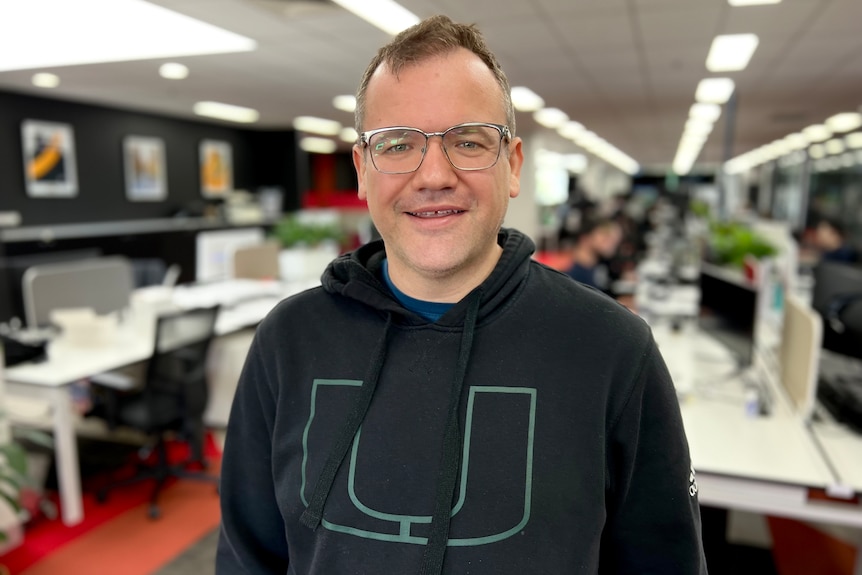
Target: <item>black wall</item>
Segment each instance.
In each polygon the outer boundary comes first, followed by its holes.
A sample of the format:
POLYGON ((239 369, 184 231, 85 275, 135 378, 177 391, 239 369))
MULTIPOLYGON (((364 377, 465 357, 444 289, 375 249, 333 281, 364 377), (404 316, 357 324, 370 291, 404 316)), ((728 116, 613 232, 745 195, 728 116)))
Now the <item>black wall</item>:
POLYGON ((296 168, 308 161, 296 145, 295 132, 245 129, 7 92, 0 92, 0 211, 18 211, 24 226, 143 219, 169 217, 180 211, 199 211, 205 201, 200 192, 198 148, 201 139, 227 140, 233 147, 234 188, 253 191, 262 186, 278 186, 284 189, 284 210, 291 210, 299 207, 299 198, 307 180, 304 168, 296 168), (78 195, 73 198, 31 198, 26 195, 22 152, 21 125, 27 119, 65 123, 73 128, 78 178, 78 195), (168 199, 158 202, 131 202, 126 199, 122 145, 123 138, 130 135, 158 137, 165 141, 168 185, 168 199))

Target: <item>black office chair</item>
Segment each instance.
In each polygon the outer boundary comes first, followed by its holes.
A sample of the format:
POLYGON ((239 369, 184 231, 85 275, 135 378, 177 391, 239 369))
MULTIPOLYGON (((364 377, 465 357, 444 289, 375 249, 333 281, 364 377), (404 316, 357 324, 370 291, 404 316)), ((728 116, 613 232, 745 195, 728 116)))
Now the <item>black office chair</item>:
POLYGON ((133 477, 116 482, 97 491, 97 500, 104 501, 110 490, 151 479, 156 481, 150 499, 149 516, 154 519, 159 517, 158 497, 167 480, 172 477, 192 479, 211 482, 218 486, 218 477, 207 474, 203 450, 205 435, 203 416, 208 400, 206 372, 207 353, 213 336, 218 306, 188 310, 158 317, 154 352, 148 363, 143 389, 133 394, 110 394, 110 403, 101 414, 111 428, 123 426, 145 433, 151 438, 153 444, 139 453, 139 470, 133 477), (191 458, 179 464, 170 464, 166 440, 177 436, 189 442, 191 458), (205 471, 188 471, 187 467, 193 463, 200 464, 205 471), (145 464, 144 459, 152 453, 156 455, 155 464, 145 464))

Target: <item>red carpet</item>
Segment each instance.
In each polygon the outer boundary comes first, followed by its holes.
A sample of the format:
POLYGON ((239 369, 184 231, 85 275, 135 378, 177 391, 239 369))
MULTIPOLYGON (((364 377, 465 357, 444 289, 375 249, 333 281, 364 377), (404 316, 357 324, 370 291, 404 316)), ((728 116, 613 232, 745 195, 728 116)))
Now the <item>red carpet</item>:
MULTIPOLYGON (((220 518, 218 496, 212 484, 187 480, 171 482, 160 495, 159 503, 162 514, 161 519, 149 520, 147 513, 151 482, 146 482, 112 491, 106 503, 97 503, 92 493, 84 493, 84 521, 73 527, 64 526, 60 519, 37 518, 26 528, 22 545, 0 557, 0 566, 5 566, 11 575, 45 575, 61 573, 96 575, 103 574, 148 575, 156 571, 217 526, 220 518)), ((206 452, 210 473, 217 475, 220 463, 220 450, 209 437, 206 452)), ((171 460, 182 460, 187 452, 183 445, 171 450, 171 460)), ((57 502, 56 494, 49 494, 49 498, 57 502)))

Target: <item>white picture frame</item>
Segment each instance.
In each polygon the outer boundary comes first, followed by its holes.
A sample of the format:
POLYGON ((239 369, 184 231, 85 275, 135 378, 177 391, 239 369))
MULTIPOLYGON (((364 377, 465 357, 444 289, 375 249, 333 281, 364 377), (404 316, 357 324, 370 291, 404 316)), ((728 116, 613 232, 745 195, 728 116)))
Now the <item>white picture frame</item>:
POLYGON ((126 196, 129 201, 140 202, 151 202, 164 201, 167 197, 168 190, 167 185, 165 145, 161 138, 131 135, 123 138, 123 148, 126 196))
POLYGON ((203 197, 212 199, 226 197, 233 189, 233 178, 232 149, 230 143, 216 140, 202 140, 199 149, 199 156, 201 191, 203 197))
POLYGON ((22 121, 22 146, 26 193, 31 198, 70 198, 78 195, 78 186, 76 160, 73 128, 67 124, 30 119, 22 121))

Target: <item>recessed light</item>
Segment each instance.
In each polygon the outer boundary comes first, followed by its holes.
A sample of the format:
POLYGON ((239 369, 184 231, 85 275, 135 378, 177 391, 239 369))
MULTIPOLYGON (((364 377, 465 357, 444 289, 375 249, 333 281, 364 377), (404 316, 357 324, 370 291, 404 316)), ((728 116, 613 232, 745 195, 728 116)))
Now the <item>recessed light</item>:
POLYGON ((255 109, 218 102, 210 101, 202 101, 196 103, 193 109, 195 114, 202 116, 240 123, 255 123, 259 118, 259 112, 255 109))
POLYGON ((690 108, 689 117, 703 121, 714 123, 720 117, 721 109, 717 104, 711 103, 695 103, 690 108))
POLYGON ((304 137, 300 139, 299 144, 301 149, 307 152, 325 154, 330 154, 336 151, 337 146, 335 141, 326 138, 314 137, 304 137))
POLYGON ((816 125, 812 125, 807 127, 802 130, 803 135, 811 142, 822 142, 829 139, 832 135, 832 131, 824 124, 818 124, 816 125))
POLYGON ((826 157, 826 150, 822 144, 816 144, 809 147, 808 152, 810 157, 817 160, 826 157))
POLYGON ((695 99, 699 102, 705 103, 722 104, 726 103, 734 92, 735 84, 731 78, 705 78, 700 81, 696 90, 695 99))
POLYGON ((511 98, 513 106, 516 110, 523 112, 534 112, 542 108, 546 102, 537 94, 528 88, 523 86, 511 87, 511 98))
POLYGON ((357 142, 359 136, 357 131, 352 127, 345 127, 339 132, 339 137, 342 141, 353 144, 357 142))
POLYGON ((578 122, 574 121, 568 121, 557 128, 557 132, 563 137, 569 139, 574 139, 586 131, 586 128, 578 122))
POLYGON ((294 129, 303 132, 329 136, 336 136, 340 133, 342 126, 338 121, 310 116, 299 116, 294 119, 292 124, 294 129))
POLYGON ((705 65, 710 72, 740 71, 746 68, 759 42, 758 36, 754 34, 729 34, 716 36, 713 41, 705 65))
POLYGON ((51 73, 43 73, 35 73, 31 79, 32 85, 43 88, 54 88, 60 85, 60 77, 51 73))
POLYGON ((843 139, 834 138, 826 141, 824 145, 826 152, 832 155, 842 154, 845 150, 845 145, 843 139))
POLYGON ((825 121, 825 125, 834 132, 846 132, 854 130, 862 126, 862 114, 855 112, 844 112, 832 116, 825 121))
POLYGON ((180 63, 172 62, 161 64, 159 71, 160 76, 167 79, 179 80, 187 78, 189 74, 189 70, 188 67, 180 63))
POLYGON ((347 112, 354 112, 356 105, 356 99, 354 95, 339 95, 334 97, 332 103, 335 108, 347 112))
POLYGON ((533 113, 534 120, 541 125, 548 128, 554 129, 559 127, 568 121, 568 115, 560 109, 554 108, 543 108, 533 113))
POLYGON ((862 149, 862 132, 854 132, 845 136, 845 142, 848 148, 857 149, 862 149))

